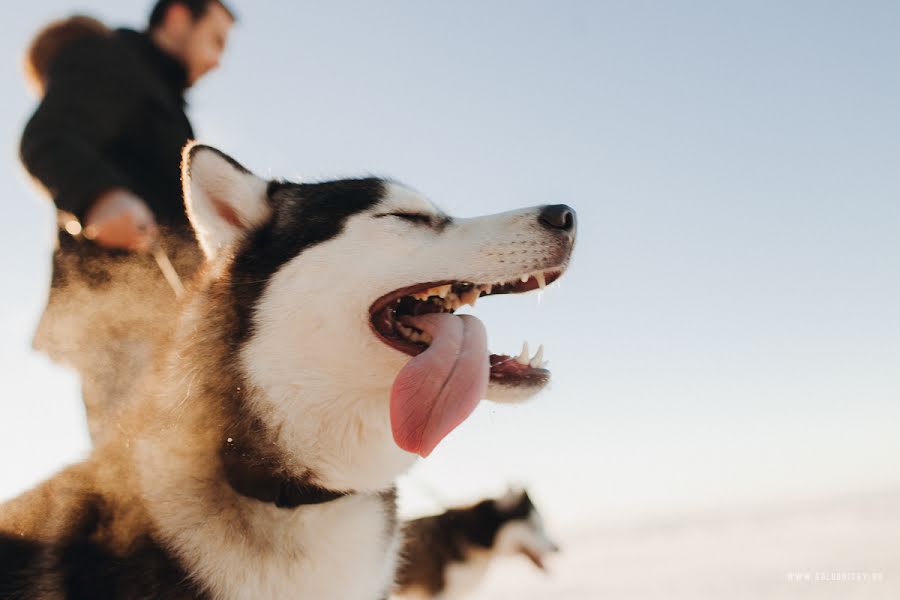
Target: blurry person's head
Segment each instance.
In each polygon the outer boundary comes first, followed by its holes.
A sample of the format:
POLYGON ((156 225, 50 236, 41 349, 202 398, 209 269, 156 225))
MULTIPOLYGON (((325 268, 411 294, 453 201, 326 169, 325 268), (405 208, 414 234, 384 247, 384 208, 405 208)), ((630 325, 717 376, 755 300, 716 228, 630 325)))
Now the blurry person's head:
POLYGON ((52 63, 67 46, 83 38, 89 37, 110 35, 111 31, 101 22, 91 17, 80 15, 74 16, 51 22, 38 32, 27 49, 24 63, 27 81, 39 97, 43 95, 52 63))
POLYGON ((169 54, 180 60, 187 70, 188 85, 192 85, 208 72, 217 67, 226 45, 229 32, 235 20, 234 14, 219 0, 158 0, 153 9, 149 18, 148 31, 156 44, 169 54))

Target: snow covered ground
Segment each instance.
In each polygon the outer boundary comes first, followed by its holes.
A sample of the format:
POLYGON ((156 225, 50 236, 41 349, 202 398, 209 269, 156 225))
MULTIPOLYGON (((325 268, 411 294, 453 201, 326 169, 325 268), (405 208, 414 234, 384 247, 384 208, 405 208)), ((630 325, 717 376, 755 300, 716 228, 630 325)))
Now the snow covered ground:
POLYGON ((723 510, 718 513, 587 527, 583 531, 558 532, 565 550, 551 564, 552 573, 545 577, 524 560, 508 559, 496 563, 474 600, 530 599, 723 600, 763 599, 768 600, 895 600, 900 598, 900 489, 889 492, 844 498, 805 505, 746 510, 723 510))

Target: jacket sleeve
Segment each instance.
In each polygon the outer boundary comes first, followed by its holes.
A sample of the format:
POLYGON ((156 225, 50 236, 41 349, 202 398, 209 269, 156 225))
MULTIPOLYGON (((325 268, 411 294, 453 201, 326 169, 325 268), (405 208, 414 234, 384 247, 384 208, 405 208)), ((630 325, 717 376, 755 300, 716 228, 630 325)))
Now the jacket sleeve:
POLYGON ((72 213, 81 219, 96 198, 109 189, 129 186, 127 179, 106 157, 109 147, 133 119, 140 102, 139 89, 134 80, 134 70, 124 49, 111 37, 95 36, 72 44, 62 49, 50 66, 44 98, 25 127, 20 146, 21 159, 26 168, 48 191, 58 208, 72 213))

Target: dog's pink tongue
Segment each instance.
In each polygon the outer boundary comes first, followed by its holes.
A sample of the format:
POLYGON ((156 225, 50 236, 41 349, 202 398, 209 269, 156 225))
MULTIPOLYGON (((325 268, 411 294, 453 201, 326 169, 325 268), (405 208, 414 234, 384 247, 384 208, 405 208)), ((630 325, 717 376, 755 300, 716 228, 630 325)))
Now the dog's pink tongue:
POLYGON ((406 318, 404 322, 430 334, 433 340, 429 348, 409 361, 394 381, 391 394, 391 421, 394 439, 400 448, 424 457, 430 454, 442 439, 467 418, 484 396, 487 388, 490 368, 485 327, 478 319, 469 315, 458 316, 447 313, 434 313, 406 318))

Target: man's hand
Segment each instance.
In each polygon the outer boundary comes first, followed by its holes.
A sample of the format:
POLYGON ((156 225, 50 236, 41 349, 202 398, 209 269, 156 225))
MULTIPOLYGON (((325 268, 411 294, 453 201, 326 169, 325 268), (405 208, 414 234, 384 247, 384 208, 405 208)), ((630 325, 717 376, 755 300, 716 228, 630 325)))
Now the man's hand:
POLYGON ((85 215, 84 236, 107 248, 124 249, 137 252, 146 252, 151 248, 157 237, 158 231, 153 214, 144 202, 128 190, 119 188, 108 191, 99 197, 85 215))

